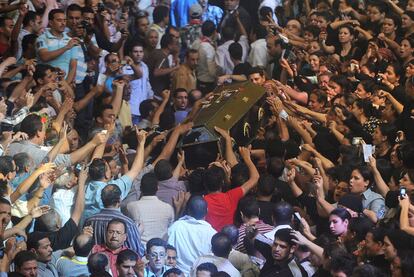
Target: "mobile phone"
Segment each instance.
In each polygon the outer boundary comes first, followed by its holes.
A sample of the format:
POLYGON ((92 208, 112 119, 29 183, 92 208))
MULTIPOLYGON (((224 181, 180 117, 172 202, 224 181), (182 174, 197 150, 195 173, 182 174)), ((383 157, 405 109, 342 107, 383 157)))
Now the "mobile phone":
POLYGON ((402 197, 406 195, 406 188, 402 186, 401 188, 400 186, 399 193, 400 197, 402 197))
POLYGON ((299 213, 297 212, 295 212, 294 215, 296 219, 300 222, 301 221, 301 217, 299 213))

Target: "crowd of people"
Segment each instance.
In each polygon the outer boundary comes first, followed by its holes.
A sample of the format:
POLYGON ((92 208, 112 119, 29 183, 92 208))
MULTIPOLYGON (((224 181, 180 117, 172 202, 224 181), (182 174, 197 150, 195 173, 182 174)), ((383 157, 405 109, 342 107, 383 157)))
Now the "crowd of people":
POLYGON ((1 0, 0 5, 0 222, 0 276, 49 277, 108 276, 170 277, 267 276, 409 277, 414 270, 414 0, 117 0, 1 0), (195 158, 200 164, 211 159, 204 167, 192 164, 179 142, 192 130, 194 120, 212 100, 216 88, 231 84, 243 86, 249 81, 266 94, 258 104, 263 109, 262 125, 251 137, 249 145, 239 145, 232 135, 243 130, 214 128, 222 148, 221 155, 205 149, 195 158))

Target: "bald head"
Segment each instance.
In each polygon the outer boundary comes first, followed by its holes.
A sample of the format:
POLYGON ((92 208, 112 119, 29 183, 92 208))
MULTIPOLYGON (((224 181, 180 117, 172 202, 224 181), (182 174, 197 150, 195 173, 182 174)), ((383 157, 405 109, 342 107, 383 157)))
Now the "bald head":
POLYGON ((196 219, 203 219, 207 213, 207 203, 204 199, 203 197, 199 196, 193 196, 195 197, 191 197, 187 205, 188 214, 196 219))

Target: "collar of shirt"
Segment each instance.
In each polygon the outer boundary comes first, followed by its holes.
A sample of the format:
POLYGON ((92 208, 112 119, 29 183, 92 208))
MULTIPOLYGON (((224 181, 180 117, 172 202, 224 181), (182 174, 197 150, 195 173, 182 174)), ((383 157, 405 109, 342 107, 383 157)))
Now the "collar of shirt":
POLYGON ((140 200, 153 200, 157 199, 158 201, 158 197, 156 196, 142 196, 140 200))
POLYGON ((84 257, 78 256, 75 255, 71 260, 72 262, 82 265, 86 265, 88 261, 88 257, 84 257))
POLYGON ((116 255, 123 250, 128 249, 124 246, 121 247, 121 248, 114 250, 113 250, 109 248, 104 244, 100 245, 99 244, 96 248, 97 251, 95 252, 108 252, 112 254, 116 255))
POLYGON ((371 189, 367 189, 363 194, 362 192, 362 195, 364 199, 367 199, 372 195, 373 191, 372 193, 371 189))
POLYGON ((58 37, 52 34, 50 28, 48 28, 45 33, 46 38, 49 39, 59 39, 57 40, 66 39, 70 39, 66 32, 64 32, 62 33, 62 37, 58 37))

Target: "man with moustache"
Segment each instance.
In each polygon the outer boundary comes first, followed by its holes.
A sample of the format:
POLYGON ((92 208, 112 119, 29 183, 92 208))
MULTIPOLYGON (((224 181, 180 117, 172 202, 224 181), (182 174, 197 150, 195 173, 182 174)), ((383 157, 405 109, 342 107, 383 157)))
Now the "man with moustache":
POLYGON ((113 277, 118 277, 117 265, 116 263, 118 255, 123 250, 128 249, 124 245, 127 238, 126 230, 126 226, 125 222, 119 219, 115 218, 108 223, 106 234, 106 240, 104 245, 95 245, 92 250, 92 253, 103 253, 108 257, 109 261, 109 266, 113 277))

